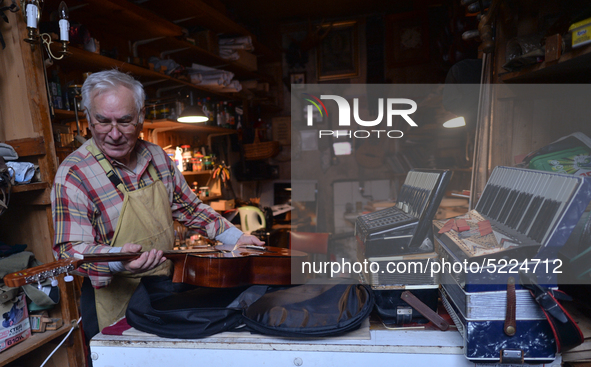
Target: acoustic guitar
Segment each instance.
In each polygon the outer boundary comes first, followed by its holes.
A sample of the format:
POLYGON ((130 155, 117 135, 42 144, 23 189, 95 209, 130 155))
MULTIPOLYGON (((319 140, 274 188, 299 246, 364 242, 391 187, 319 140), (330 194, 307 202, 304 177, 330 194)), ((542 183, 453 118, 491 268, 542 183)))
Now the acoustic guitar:
MULTIPOLYGON (((199 286, 219 288, 261 284, 268 285, 286 285, 303 283, 304 279, 301 269, 302 262, 307 258, 307 254, 300 251, 274 247, 248 246, 231 251, 225 251, 214 248, 204 248, 174 251, 163 251, 163 256, 172 261, 174 266, 172 282, 181 282, 199 286)), ((4 277, 4 283, 10 287, 17 287, 29 284, 34 284, 73 271, 85 263, 120 261, 128 261, 138 258, 142 253, 134 253, 77 254, 75 258, 65 259, 9 274, 4 277)))

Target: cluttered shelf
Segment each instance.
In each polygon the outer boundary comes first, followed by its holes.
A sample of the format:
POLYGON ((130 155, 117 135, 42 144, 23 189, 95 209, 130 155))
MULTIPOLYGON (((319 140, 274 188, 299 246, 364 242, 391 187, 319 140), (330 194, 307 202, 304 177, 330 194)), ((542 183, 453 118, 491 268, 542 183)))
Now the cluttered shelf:
POLYGON ((139 66, 104 56, 75 47, 70 47, 68 51, 72 54, 57 62, 61 65, 75 68, 79 68, 82 64, 87 71, 97 71, 115 68, 121 71, 134 74, 141 82, 154 81, 167 81, 188 86, 192 88, 205 92, 209 95, 213 95, 224 98, 237 98, 237 93, 223 93, 183 80, 139 66))
POLYGON ((569 52, 562 54, 558 60, 551 62, 542 62, 514 72, 500 73, 498 78, 506 83, 531 83, 535 82, 542 83, 585 83, 590 81, 589 72, 589 67, 591 60, 591 44, 573 49, 569 52))
POLYGON ((34 350, 44 344, 68 332, 70 329, 65 326, 53 331, 46 331, 42 333, 33 333, 30 337, 16 345, 6 350, 2 351, 0 363, 0 367, 9 363, 34 350))
POLYGON ((193 44, 186 40, 178 39, 174 37, 166 37, 149 43, 148 46, 165 52, 169 50, 175 50, 173 57, 179 64, 189 65, 196 60, 203 65, 215 68, 222 68, 227 71, 234 73, 237 79, 253 79, 273 83, 274 79, 270 76, 256 72, 256 65, 252 67, 246 66, 239 61, 232 61, 221 57, 213 52, 193 44))
MULTIPOLYGON (((133 41, 132 46, 134 57, 138 57, 137 52, 139 47, 146 47, 153 51, 152 54, 174 54, 173 58, 182 64, 189 65, 197 60, 201 64, 215 68, 222 67, 236 74, 237 78, 254 79, 269 82, 274 82, 272 77, 258 73, 242 64, 242 60, 236 61, 229 61, 219 56, 211 49, 205 48, 190 42, 191 37, 187 37, 186 19, 183 23, 183 27, 173 22, 179 18, 180 14, 199 14, 199 17, 212 17, 220 21, 211 24, 215 29, 211 28, 215 34, 215 42, 217 47, 217 34, 240 35, 251 37, 255 50, 268 50, 262 45, 245 29, 241 27, 216 10, 203 4, 199 1, 183 1, 181 10, 176 6, 166 7, 167 11, 162 12, 162 6, 152 9, 147 5, 143 7, 127 1, 97 0, 90 0, 85 5, 89 8, 84 12, 76 13, 77 20, 99 30, 102 26, 102 19, 109 19, 114 32, 127 35, 133 41), (204 15, 207 10, 212 11, 210 15, 204 15)), ((203 23, 198 25, 203 28, 203 23)))
POLYGON ((268 59, 268 61, 276 61, 280 53, 259 42, 251 32, 228 17, 224 7, 219 3, 215 4, 198 0, 169 0, 164 8, 157 2, 142 2, 139 6, 152 11, 167 19, 179 19, 179 14, 192 15, 192 17, 183 20, 182 25, 187 28, 196 27, 203 29, 208 29, 218 34, 247 36, 251 37, 254 47, 254 52, 268 59))

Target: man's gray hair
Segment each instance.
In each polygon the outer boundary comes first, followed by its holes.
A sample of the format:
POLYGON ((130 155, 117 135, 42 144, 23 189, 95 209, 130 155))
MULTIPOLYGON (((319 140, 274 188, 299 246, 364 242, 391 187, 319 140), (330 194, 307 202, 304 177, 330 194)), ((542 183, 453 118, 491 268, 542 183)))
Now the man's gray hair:
POLYGON ((92 98, 98 94, 116 89, 121 86, 123 86, 131 90, 133 93, 138 114, 138 120, 141 124, 144 119, 144 115, 141 111, 144 105, 145 93, 141 83, 128 74, 113 69, 94 73, 88 76, 81 89, 82 103, 86 115, 87 121, 90 121, 90 110, 92 98))

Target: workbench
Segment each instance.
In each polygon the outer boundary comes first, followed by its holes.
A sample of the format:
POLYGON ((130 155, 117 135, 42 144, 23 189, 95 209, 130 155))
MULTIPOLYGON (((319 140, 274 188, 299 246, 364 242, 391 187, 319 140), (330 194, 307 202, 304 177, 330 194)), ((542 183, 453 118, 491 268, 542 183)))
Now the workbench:
MULTIPOLYGON (((468 361, 463 354, 463 341, 458 331, 418 330, 394 330, 366 325, 359 330, 340 337, 303 340, 256 335, 245 332, 226 332, 206 338, 194 340, 163 338, 139 332, 139 335, 97 335, 90 342, 93 367, 126 367, 167 366, 179 367, 198 366, 211 366, 222 367, 227 366, 254 367, 267 366, 278 367, 285 366, 324 367, 339 366, 380 367, 384 366, 441 367, 495 366, 491 364, 476 364, 468 361)), ((558 358, 553 363, 542 366, 560 367, 562 359, 558 358)))

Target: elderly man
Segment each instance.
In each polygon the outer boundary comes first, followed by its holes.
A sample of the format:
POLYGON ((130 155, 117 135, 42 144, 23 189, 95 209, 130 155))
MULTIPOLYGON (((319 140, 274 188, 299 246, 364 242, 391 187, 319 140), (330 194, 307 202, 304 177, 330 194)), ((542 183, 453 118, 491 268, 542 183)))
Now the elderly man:
POLYGON ((162 250, 172 249, 174 238, 173 219, 227 245, 235 246, 251 244, 263 245, 256 237, 245 235, 208 206, 202 203, 190 189, 183 176, 163 150, 159 146, 137 139, 143 127, 145 94, 142 85, 130 76, 115 70, 111 70, 90 74, 82 88, 82 102, 93 138, 86 142, 61 164, 56 175, 51 197, 55 231, 54 253, 58 259, 71 257, 78 253, 129 252, 145 251, 134 261, 86 264, 78 270, 86 275, 81 296, 82 314, 87 341, 100 330, 125 315, 127 304, 142 275, 166 274, 170 270, 169 261, 165 263, 162 250))

